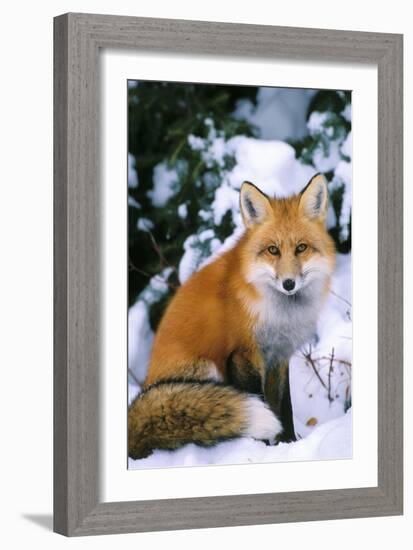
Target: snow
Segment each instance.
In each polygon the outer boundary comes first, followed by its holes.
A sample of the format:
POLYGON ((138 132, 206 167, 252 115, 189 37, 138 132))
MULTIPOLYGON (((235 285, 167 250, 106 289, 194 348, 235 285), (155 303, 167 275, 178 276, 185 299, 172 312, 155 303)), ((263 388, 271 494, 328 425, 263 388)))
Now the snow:
POLYGON ((256 185, 265 193, 271 196, 283 197, 300 191, 314 174, 314 168, 304 165, 296 159, 293 147, 284 142, 276 140, 262 140, 241 136, 237 136, 228 141, 228 149, 235 157, 236 163, 233 169, 228 173, 226 180, 231 188, 238 190, 244 180, 250 181, 256 185))
POLYGON ((289 444, 281 443, 275 446, 268 446, 264 443, 250 438, 238 438, 234 440, 221 443, 212 448, 204 448, 193 444, 189 444, 175 451, 158 450, 145 459, 137 460, 128 459, 128 469, 142 469, 183 466, 191 466, 228 464, 267 463, 293 461, 343 459, 352 457, 352 418, 351 409, 345 415, 319 426, 306 438, 289 444))
POLYGON ((131 188, 137 188, 138 186, 138 176, 137 174, 135 158, 129 152, 128 155, 128 187, 131 188))
POLYGON ((209 211, 201 209, 198 213, 198 215, 201 219, 203 221, 208 221, 213 217, 213 213, 209 211))
POLYGON ((316 135, 314 134, 320 133, 324 130, 324 126, 328 119, 328 112, 319 112, 315 111, 311 113, 311 114, 308 120, 307 125, 309 131, 311 135, 316 135))
POLYGON ((202 267, 213 261, 219 256, 234 246, 244 232, 244 228, 241 226, 237 226, 233 234, 227 237, 222 244, 221 244, 212 251, 214 252, 199 265, 202 267))
POLYGON ((218 132, 215 128, 213 120, 207 117, 204 121, 205 126, 208 128, 208 136, 204 139, 198 136, 191 134, 188 137, 188 143, 192 150, 200 152, 203 161, 208 169, 216 165, 222 168, 225 164, 226 144, 223 132, 218 132))
MULTIPOLYGON (((351 132, 345 139, 345 133, 342 128, 335 130, 336 121, 333 115, 329 112, 320 112, 314 111, 310 116, 307 125, 310 135, 314 137, 318 140, 316 149, 313 151, 312 162, 317 171, 325 173, 335 170, 343 157, 351 158, 352 154, 351 147, 351 132)), ((351 116, 351 108, 349 114, 345 109, 342 116, 351 116)))
POLYGON ((132 207, 137 209, 141 209, 141 206, 139 202, 135 199, 132 196, 128 195, 128 205, 132 207))
POLYGON ((179 266, 179 274, 178 274, 180 283, 183 284, 199 266, 201 261, 202 255, 201 251, 196 247, 197 241, 197 235, 190 235, 185 241, 183 246, 184 248, 184 253, 181 259, 179 266))
POLYGON ((349 158, 353 157, 352 156, 352 132, 349 132, 349 133, 346 138, 341 147, 341 151, 343 155, 349 158))
POLYGON ((148 307, 157 302, 164 296, 168 289, 168 279, 172 272, 172 268, 168 267, 158 274, 151 278, 148 285, 140 294, 136 303, 128 310, 128 365, 135 379, 141 383, 143 382, 147 371, 154 335, 149 323, 149 312, 148 307))
POLYGON ((198 235, 198 237, 200 242, 204 242, 213 238, 214 238, 214 232, 212 229, 208 229, 203 231, 198 235))
POLYGON ((322 172, 324 173, 333 170, 340 160, 341 159, 339 142, 338 144, 336 141, 331 141, 329 145, 329 149, 327 153, 321 145, 321 143, 314 152, 313 157, 313 164, 317 172, 322 172))
POLYGON ((178 208, 177 213, 178 211, 178 216, 182 219, 186 219, 188 214, 188 208, 187 204, 184 203, 178 206, 178 208))
POLYGON ((331 189, 343 187, 342 203, 339 221, 340 227, 340 238, 343 242, 349 237, 349 226, 351 214, 352 192, 352 170, 351 163, 344 160, 341 160, 337 165, 334 174, 331 189))
POLYGON ((147 232, 152 230, 154 228, 154 224, 153 221, 147 218, 143 217, 142 217, 138 219, 137 223, 137 227, 139 230, 147 232))
POLYGON ((141 391, 141 386, 137 384, 137 380, 131 379, 133 380, 129 382, 128 387, 128 406, 130 405, 139 394, 141 391))
POLYGON ((195 151, 199 151, 203 149, 205 145, 205 140, 200 137, 196 136, 192 134, 188 134, 188 143, 191 148, 195 151))
POLYGON ((348 103, 345 108, 341 113, 344 118, 349 122, 351 122, 352 116, 352 108, 351 103, 348 103))
POLYGON ((222 243, 215 236, 213 229, 207 229, 198 234, 192 235, 187 238, 184 243, 184 253, 180 261, 178 275, 180 283, 182 284, 198 269, 203 265, 204 255, 208 257, 219 249, 222 243))
MULTIPOLYGON (((143 300, 139 300, 128 310, 128 365, 134 376, 139 382, 143 382, 146 374, 153 342, 154 335, 149 324, 149 316, 147 306, 143 300)), ((133 393, 133 388, 130 383, 128 394, 130 399, 133 393)))
POLYGON ((224 160, 226 152, 226 145, 225 141, 223 137, 217 137, 211 141, 211 143, 207 150, 203 152, 202 156, 205 163, 208 168, 211 168, 215 163, 220 167, 224 167, 224 160))
POLYGON ((227 212, 231 211, 234 224, 238 226, 242 224, 239 212, 239 190, 243 181, 250 181, 257 185, 262 191, 270 196, 283 197, 301 190, 314 173, 314 169, 299 162, 295 157, 295 151, 289 144, 274 140, 265 141, 243 136, 238 136, 229 140, 226 145, 226 153, 235 156, 236 164, 232 169, 226 173, 222 183, 215 192, 215 196, 212 205, 214 224, 219 225, 227 212))
POLYGON ((173 195, 174 196, 178 189, 178 173, 176 168, 169 168, 166 162, 161 162, 155 166, 153 173, 153 181, 154 185, 152 190, 147 193, 154 207, 163 207, 173 195))
POLYGON ((216 190, 214 200, 212 206, 214 221, 215 225, 220 225, 224 216, 228 210, 233 212, 237 210, 239 201, 239 192, 231 187, 226 181, 216 190))
POLYGON ((317 330, 318 341, 304 347, 304 349, 293 356, 290 362, 290 374, 291 390, 296 429, 304 437, 313 431, 315 426, 342 415, 348 398, 351 394, 351 375, 352 349, 351 296, 351 254, 344 255, 338 254, 336 269, 332 279, 331 291, 320 315, 317 330), (310 362, 303 357, 310 351, 324 386, 320 381, 311 366, 310 362), (333 363, 331 361, 331 355, 334 349, 333 363))
POLYGON ((250 100, 246 99, 238 101, 234 114, 236 118, 245 119, 247 120, 258 128, 261 139, 268 140, 302 139, 307 133, 306 122, 306 117, 309 104, 315 91, 302 89, 290 89, 261 87, 258 92, 255 106, 250 100))
POLYGON ((142 299, 149 305, 157 302, 166 293, 168 289, 168 285, 167 281, 173 270, 171 267, 167 267, 160 273, 152 277, 148 285, 141 294, 140 297, 142 299))

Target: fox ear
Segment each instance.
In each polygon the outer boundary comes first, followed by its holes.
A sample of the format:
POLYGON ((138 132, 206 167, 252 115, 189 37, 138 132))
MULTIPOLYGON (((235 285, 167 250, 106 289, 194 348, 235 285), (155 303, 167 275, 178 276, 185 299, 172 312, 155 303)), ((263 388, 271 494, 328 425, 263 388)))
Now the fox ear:
POLYGON ((240 194, 240 208, 244 223, 247 228, 259 224, 269 216, 272 210, 269 198, 250 182, 244 181, 241 187, 240 194))
POLYGON ((316 174, 309 182, 303 190, 301 191, 299 205, 300 212, 308 218, 314 220, 324 221, 327 215, 328 199, 327 183, 325 177, 321 174, 316 174))

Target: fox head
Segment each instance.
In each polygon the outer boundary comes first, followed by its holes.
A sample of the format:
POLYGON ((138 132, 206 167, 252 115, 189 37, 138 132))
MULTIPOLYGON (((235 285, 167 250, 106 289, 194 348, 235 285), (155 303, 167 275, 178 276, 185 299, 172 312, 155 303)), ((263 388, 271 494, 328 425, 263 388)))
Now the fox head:
POLYGON ((335 258, 335 250, 333 241, 327 232, 325 224, 328 205, 328 194, 326 180, 321 174, 316 174, 299 194, 283 199, 270 198, 250 182, 243 182, 240 193, 240 209, 246 229, 245 244, 243 250, 243 267, 247 281, 262 290, 270 287, 285 295, 291 296, 315 285, 326 284, 334 268, 335 258))

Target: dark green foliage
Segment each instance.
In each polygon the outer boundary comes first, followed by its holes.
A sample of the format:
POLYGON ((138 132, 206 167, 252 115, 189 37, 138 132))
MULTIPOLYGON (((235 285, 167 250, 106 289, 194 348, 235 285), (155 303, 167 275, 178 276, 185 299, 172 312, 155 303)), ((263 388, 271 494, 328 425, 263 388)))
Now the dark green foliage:
MULTIPOLYGON (((214 165, 207 166, 199 152, 192 149, 188 142, 189 134, 207 139, 210 128, 204 120, 211 119, 217 133, 227 140, 235 135, 256 135, 252 125, 231 115, 239 98, 255 100, 257 88, 247 87, 151 82, 139 82, 136 87, 128 87, 128 149, 135 161, 140 184, 135 188, 129 188, 129 196, 140 205, 140 209, 130 204, 128 209, 129 253, 129 306, 134 303, 138 295, 146 286, 150 278, 171 266, 173 285, 178 286, 177 268, 183 252, 183 244, 187 237, 197 231, 203 225, 199 215, 200 210, 209 210, 216 189, 221 183, 220 174, 214 165), (179 170, 179 184, 176 194, 161 208, 154 207, 148 193, 153 187, 153 173, 155 166, 164 161, 168 166, 179 170), (151 232, 139 231, 136 224, 142 215, 154 223, 151 232), (187 217, 180 217, 176 211, 184 203, 187 208, 187 217)), ((169 294, 151 307, 151 325, 156 325, 169 294)), ((217 236, 222 239, 231 234, 233 227, 228 215, 216 230, 217 236)), ((226 158, 224 168, 231 168, 234 162, 232 158, 226 158)), ((209 227, 208 222, 204 222, 205 230, 209 227)))
POLYGON ((351 103, 351 92, 347 91, 321 90, 314 95, 310 103, 307 116, 310 132, 308 136, 298 141, 290 141, 291 145, 295 148, 297 157, 305 164, 313 165, 317 171, 322 171, 330 183, 329 189, 330 197, 336 217, 336 224, 328 230, 335 241, 338 252, 345 253, 351 251, 351 216, 346 228, 341 225, 340 215, 342 211, 345 183, 335 174, 333 169, 328 171, 318 169, 316 155, 327 158, 334 143, 340 146, 339 160, 350 162, 351 158, 340 149, 351 130, 351 122, 345 117, 345 110, 351 103), (324 120, 318 129, 311 129, 311 117, 312 113, 321 113, 325 115, 324 120))
MULTIPOLYGON (((135 163, 139 179, 138 187, 129 187, 128 228, 129 248, 128 252, 129 270, 128 299, 131 306, 139 296, 148 303, 151 327, 155 330, 168 302, 179 285, 178 267, 184 251, 184 243, 195 250, 200 262, 212 253, 215 240, 223 241, 235 231, 232 215, 229 210, 217 226, 214 222, 211 207, 217 189, 222 185, 223 177, 235 166, 235 158, 228 154, 219 161, 206 155, 208 147, 218 139, 224 141, 239 135, 259 137, 257 129, 250 123, 233 115, 238 100, 248 99, 255 104, 258 87, 151 82, 140 82, 128 87, 128 150, 135 163), (154 205, 151 196, 154 185, 154 170, 160 168, 176 172, 176 182, 172 186, 171 196, 160 206, 154 205), (149 219, 149 230, 143 230, 136 225, 149 219), (160 275, 163 289, 159 290, 159 281, 152 278, 160 275), (198 236, 208 230, 208 237, 200 240, 198 236)), ((313 113, 325 113, 322 124, 303 139, 292 143, 298 160, 317 169, 316 154, 328 157, 332 142, 343 144, 352 126, 343 114, 350 101, 350 92, 339 92, 322 90, 313 95, 308 112, 308 121, 313 113)), ((344 233, 339 221, 342 208, 344 183, 336 177, 333 168, 329 171, 323 170, 330 184, 330 194, 338 223, 330 230, 340 252, 348 252, 351 247, 349 226, 344 233)), ((340 153, 342 160, 351 161, 344 154, 340 153)))
MULTIPOLYGON (((334 90, 319 90, 313 97, 308 109, 308 114, 315 111, 322 112, 330 111, 337 114, 341 113, 351 101, 351 91, 340 91, 338 92, 334 90)), ((347 129, 350 130, 350 124, 347 129)))

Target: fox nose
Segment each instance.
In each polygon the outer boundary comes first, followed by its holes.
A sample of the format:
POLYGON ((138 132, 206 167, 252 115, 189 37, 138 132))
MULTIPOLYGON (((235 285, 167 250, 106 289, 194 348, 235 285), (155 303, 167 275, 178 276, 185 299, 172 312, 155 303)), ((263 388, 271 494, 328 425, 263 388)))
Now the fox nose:
POLYGON ((283 284, 283 288, 287 291, 290 291, 294 289, 295 285, 295 281, 292 279, 285 279, 282 284, 283 284))

